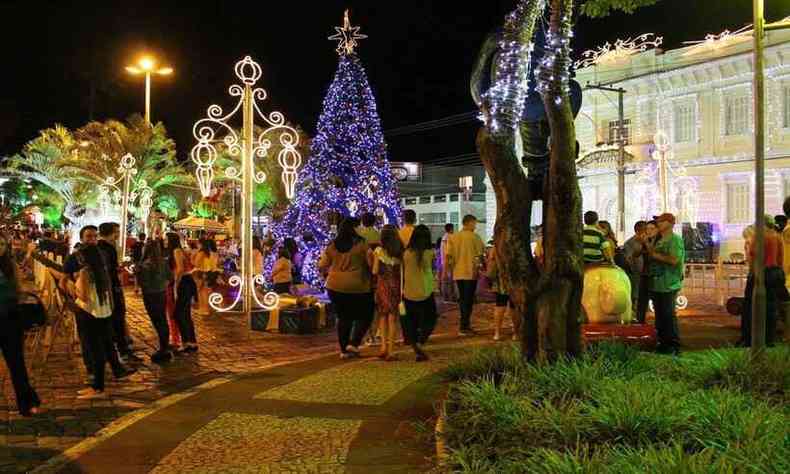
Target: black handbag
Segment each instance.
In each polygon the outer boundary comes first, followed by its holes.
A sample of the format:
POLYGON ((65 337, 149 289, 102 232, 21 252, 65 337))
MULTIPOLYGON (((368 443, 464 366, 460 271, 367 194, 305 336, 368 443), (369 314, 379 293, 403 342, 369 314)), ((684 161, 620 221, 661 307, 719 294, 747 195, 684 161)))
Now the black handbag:
POLYGON ((33 293, 27 292, 21 292, 19 301, 16 307, 16 316, 20 322, 24 331, 28 331, 47 324, 47 315, 46 310, 39 296, 33 293))

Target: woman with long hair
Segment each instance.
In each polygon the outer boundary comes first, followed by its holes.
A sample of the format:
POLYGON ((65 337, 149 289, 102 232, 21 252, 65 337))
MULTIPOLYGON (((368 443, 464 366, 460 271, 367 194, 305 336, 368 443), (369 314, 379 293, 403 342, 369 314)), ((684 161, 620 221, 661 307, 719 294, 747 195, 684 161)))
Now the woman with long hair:
POLYGON ((262 243, 260 237, 256 235, 257 236, 253 236, 253 270, 254 274, 264 274, 264 255, 262 243))
POLYGON ((414 230, 403 256, 403 264, 404 280, 403 297, 406 311, 406 315, 401 317, 404 339, 414 350, 418 362, 428 359, 421 346, 427 341, 436 324, 437 314, 433 293, 434 280, 432 265, 434 257, 434 251, 430 231, 426 225, 417 225, 414 230))
POLYGON ((17 270, 12 253, 11 245, 6 235, 0 233, 0 346, 13 386, 19 412, 22 416, 28 417, 42 412, 40 399, 30 383, 24 359, 24 331, 21 322, 22 316, 16 311, 19 288, 17 277, 17 270))
POLYGON ((171 342, 175 345, 183 344, 182 349, 186 352, 192 352, 197 351, 197 345, 194 325, 191 315, 191 300, 197 296, 197 289, 191 273, 187 270, 188 266, 188 260, 182 248, 180 234, 171 232, 166 235, 168 265, 172 273, 167 292, 168 298, 172 298, 172 308, 168 307, 168 321, 171 334, 171 342), (176 336, 172 336, 175 330, 176 336))
POLYGON ((159 340, 159 350, 151 356, 152 363, 160 363, 172 360, 172 354, 169 344, 169 330, 166 313, 166 291, 171 272, 162 254, 162 246, 160 242, 155 240, 149 240, 144 246, 142 262, 135 269, 137 273, 137 281, 142 290, 144 306, 155 329, 159 340))
POLYGON ((105 388, 105 368, 107 361, 111 365, 115 378, 122 378, 133 372, 126 370, 121 364, 112 339, 112 325, 113 301, 111 281, 105 262, 99 249, 96 245, 85 245, 80 251, 84 265, 80 270, 74 288, 76 303, 80 310, 89 316, 85 319, 87 324, 86 331, 90 352, 92 356, 93 380, 91 387, 80 391, 78 399, 91 399, 103 396, 105 388))
POLYGON ((609 261, 614 263, 615 255, 616 250, 618 246, 617 240, 611 225, 608 221, 603 220, 599 221, 598 225, 602 232, 604 236, 606 244, 604 247, 603 251, 605 259, 609 261))
POLYGON ((382 229, 380 236, 380 245, 373 252, 373 275, 377 276, 376 289, 376 299, 382 337, 381 351, 379 357, 387 361, 396 360, 394 353, 395 336, 401 298, 401 290, 402 268, 401 261, 404 249, 396 227, 392 225, 385 225, 382 229))
POLYGON ((356 233, 354 222, 347 218, 339 226, 337 236, 324 251, 319 262, 319 269, 327 275, 326 286, 331 300, 336 308, 338 316, 337 328, 341 359, 359 357, 359 346, 371 324, 374 310, 374 302, 371 287, 370 269, 367 243, 356 233))
POLYGON ((210 239, 205 239, 201 241, 201 247, 195 256, 194 265, 195 266, 199 296, 198 314, 206 315, 210 314, 211 310, 208 302, 210 293, 216 284, 216 280, 219 274, 219 257, 217 251, 216 243, 210 239))

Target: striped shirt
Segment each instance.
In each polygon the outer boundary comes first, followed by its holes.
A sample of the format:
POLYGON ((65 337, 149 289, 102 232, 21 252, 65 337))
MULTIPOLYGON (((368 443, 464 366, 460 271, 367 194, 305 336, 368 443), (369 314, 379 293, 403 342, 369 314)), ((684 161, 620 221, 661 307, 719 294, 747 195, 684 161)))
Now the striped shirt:
POLYGON ((583 231, 583 257, 585 263, 595 263, 602 262, 604 258, 603 251, 605 239, 603 232, 596 225, 585 225, 583 231))

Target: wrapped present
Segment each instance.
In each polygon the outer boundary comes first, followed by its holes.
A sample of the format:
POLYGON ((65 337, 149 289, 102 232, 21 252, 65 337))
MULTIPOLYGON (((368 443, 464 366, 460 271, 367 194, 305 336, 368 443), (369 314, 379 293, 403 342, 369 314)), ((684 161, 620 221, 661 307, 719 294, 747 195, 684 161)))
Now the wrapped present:
POLYGON ((279 332, 286 334, 313 334, 318 332, 321 327, 320 316, 321 312, 318 306, 312 306, 307 308, 295 306, 279 310, 279 332))

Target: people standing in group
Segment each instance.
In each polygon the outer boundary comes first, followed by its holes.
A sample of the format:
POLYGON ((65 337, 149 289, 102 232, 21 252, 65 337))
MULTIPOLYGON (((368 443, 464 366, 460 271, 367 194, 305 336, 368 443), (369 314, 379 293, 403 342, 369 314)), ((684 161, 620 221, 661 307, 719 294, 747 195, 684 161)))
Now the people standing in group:
POLYGON ((448 240, 447 261, 452 270, 453 278, 457 285, 459 294, 460 322, 459 335, 464 336, 474 335, 471 323, 480 268, 484 254, 484 243, 476 232, 477 218, 472 215, 465 215, 462 222, 463 226, 461 231, 452 235, 448 240))
POLYGON ((403 298, 406 314, 400 317, 405 343, 413 348, 418 363, 429 359, 423 350, 422 347, 428 340, 435 326, 437 319, 437 312, 433 294, 434 286, 433 263, 435 255, 429 228, 423 224, 415 227, 409 244, 403 254, 403 298))
POLYGON ((641 324, 645 323, 647 309, 649 301, 649 275, 647 271, 646 253, 644 252, 648 223, 645 221, 637 221, 634 226, 634 235, 625 242, 623 248, 627 271, 631 284, 631 294, 632 308, 635 314, 634 320, 641 324))
POLYGON ((127 361, 139 361, 132 351, 126 338, 127 331, 125 297, 119 275, 120 268, 117 247, 120 235, 120 226, 116 223, 102 223, 99 227, 99 239, 97 245, 99 249, 103 254, 111 284, 111 290, 113 302, 112 327, 112 337, 119 354, 127 361))
POLYGON ((169 266, 163 256, 161 243, 156 240, 149 240, 144 247, 143 258, 141 263, 135 269, 138 284, 142 292, 144 306, 158 337, 159 348, 151 357, 151 362, 158 363, 169 362, 172 358, 169 329, 166 312, 166 293, 171 273, 169 266))
POLYGON ((31 384, 25 363, 24 353, 25 347, 22 320, 23 316, 17 310, 19 295, 19 289, 18 272, 15 264, 10 241, 6 234, 0 234, 0 346, 11 380, 14 391, 19 412, 22 416, 27 417, 44 412, 41 408, 41 401, 31 384))
POLYGON ((400 302, 402 301, 402 281, 404 277, 402 262, 404 248, 395 226, 386 224, 382 229, 380 239, 382 244, 373 251, 372 273, 376 278, 376 304, 379 317, 379 325, 382 339, 379 357, 386 361, 395 361, 394 348, 398 323, 400 302))
POLYGON ((276 260, 272 269, 272 280, 274 284, 274 292, 278 294, 286 294, 291 292, 292 278, 292 264, 290 260, 290 254, 286 248, 283 245, 278 252, 278 259, 276 260))
POLYGON ((495 294, 494 321, 494 341, 500 341, 502 338, 501 334, 504 319, 510 316, 513 326, 513 331, 512 340, 515 341, 519 338, 521 327, 521 319, 513 309, 512 303, 509 296, 509 289, 501 271, 495 245, 492 246, 489 252, 486 265, 486 275, 492 283, 492 288, 495 294))
POLYGON ((452 269, 448 262, 447 252, 448 248, 449 240, 454 233, 454 224, 448 222, 444 228, 445 232, 440 239, 437 247, 439 263, 439 271, 440 293, 444 302, 456 302, 458 299, 457 289, 453 277, 452 269))
POLYGON ((583 236, 583 258, 586 265, 605 263, 608 251, 609 243, 605 235, 598 225, 598 214, 594 211, 587 211, 583 217, 584 221, 583 236))
POLYGON ((191 265, 182 247, 180 235, 170 231, 166 236, 166 244, 167 264, 172 274, 167 286, 168 298, 172 298, 173 304, 172 309, 168 309, 168 318, 171 343, 175 340, 172 336, 173 329, 178 331, 181 347, 184 352, 194 352, 198 351, 194 324, 191 314, 192 301, 197 299, 197 287, 192 275, 191 265))
MULTIPOLYGON (((765 343, 769 346, 773 346, 776 340, 777 320, 783 305, 790 300, 790 295, 785 285, 785 274, 782 268, 784 261, 784 251, 782 237, 774 228, 774 223, 772 218, 766 214, 765 219, 764 250, 764 282, 766 293, 765 343)), ((745 241, 749 244, 746 248, 746 256, 750 271, 747 280, 744 297, 744 307, 741 322, 741 344, 745 346, 752 346, 752 306, 755 277, 754 264, 756 256, 755 248, 753 244, 754 232, 753 227, 749 227, 744 232, 745 241)))
POLYGON ((682 238, 673 232, 675 222, 675 216, 668 212, 656 217, 659 232, 659 236, 655 245, 647 245, 646 251, 649 258, 650 272, 650 298, 654 303, 655 320, 658 342, 657 352, 679 354, 680 343, 676 312, 676 298, 683 285, 685 258, 685 250, 682 238))
POLYGON ((374 310, 374 301, 371 289, 371 272, 368 256, 368 247, 363 238, 356 233, 353 221, 346 219, 339 224, 336 237, 323 252, 319 261, 319 270, 326 275, 326 287, 332 302, 336 308, 338 319, 337 328, 341 359, 359 357, 359 347, 372 322, 374 310))
POLYGON ((376 220, 376 216, 372 213, 369 212, 362 215, 361 220, 361 225, 356 230, 358 234, 362 237, 369 246, 369 247, 374 248, 381 243, 381 233, 375 228, 376 220))
POLYGON ((93 374, 93 380, 91 386, 78 392, 78 399, 91 399, 103 396, 105 388, 105 369, 108 361, 117 380, 123 378, 134 372, 123 367, 113 344, 113 292, 111 278, 107 270, 108 266, 106 259, 97 245, 86 245, 80 252, 83 263, 73 287, 72 292, 76 299, 76 305, 86 321, 86 333, 92 358, 93 374))
POLYGON ((196 254, 194 258, 193 263, 199 295, 199 301, 197 313, 203 315, 208 315, 211 311, 209 304, 209 296, 216 283, 219 273, 219 258, 216 245, 214 241, 210 239, 203 239, 201 242, 201 248, 196 254))
POLYGON ((410 209, 405 209, 402 214, 403 222, 403 226, 399 229, 398 233, 404 247, 408 247, 412 234, 414 231, 417 218, 415 211, 410 209))

